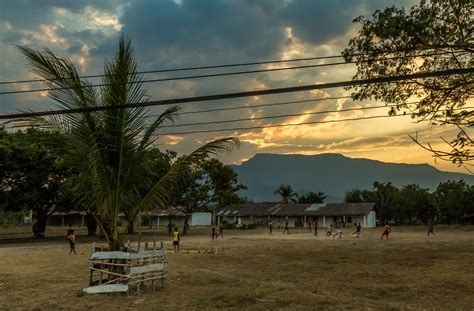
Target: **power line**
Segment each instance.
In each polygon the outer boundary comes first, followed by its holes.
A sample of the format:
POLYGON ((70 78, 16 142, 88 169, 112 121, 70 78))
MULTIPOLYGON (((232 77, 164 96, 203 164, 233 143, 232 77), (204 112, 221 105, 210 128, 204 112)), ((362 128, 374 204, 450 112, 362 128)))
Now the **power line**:
POLYGON ((405 80, 425 78, 471 73, 474 72, 474 68, 467 68, 452 69, 440 71, 416 73, 408 75, 379 77, 375 78, 356 80, 343 81, 312 85, 296 86, 261 90, 240 92, 199 96, 193 97, 170 99, 154 101, 120 104, 112 106, 99 106, 54 110, 31 112, 25 112, 13 114, 0 115, 0 120, 24 118, 53 115, 80 113, 109 110, 168 105, 217 100, 235 98, 287 93, 341 87, 346 87, 360 85, 392 82, 405 80))
MULTIPOLYGON (((236 67, 244 66, 261 65, 279 63, 294 62, 315 60, 319 60, 339 58, 343 58, 343 55, 333 55, 329 56, 325 56, 304 58, 291 59, 285 60, 274 60, 255 62, 239 63, 233 64, 213 65, 207 66, 189 67, 183 68, 165 69, 161 69, 145 71, 138 71, 137 74, 165 73, 170 72, 189 71, 209 69, 236 67)), ((8 81, 0 82, 0 85, 9 84, 26 83, 30 83, 61 80, 63 79, 45 80, 47 79, 29 79, 31 80, 26 80, 8 81)), ((108 76, 104 74, 97 74, 91 75, 80 76, 81 79, 86 78, 98 78, 108 76)), ((65 80, 72 78, 64 78, 65 80)))
MULTIPOLYGON (((225 108, 219 108, 203 110, 182 112, 178 113, 179 115, 196 114, 211 112, 225 111, 236 110, 247 109, 251 109, 261 107, 277 106, 293 104, 311 102, 326 101, 324 100, 345 99, 352 98, 352 96, 338 96, 336 97, 332 97, 313 99, 295 101, 281 102, 265 104, 261 104, 249 106, 237 106, 225 108)), ((160 115, 158 114, 146 116, 149 117, 157 117, 160 115)))
MULTIPOLYGON (((367 62, 371 62, 412 57, 414 56, 399 56, 393 57, 375 59, 359 60, 345 62, 339 62, 323 64, 317 64, 297 66, 290 67, 276 68, 252 70, 240 71, 221 73, 198 75, 166 78, 148 79, 137 81, 110 83, 105 83, 82 85, 75 87, 63 87, 43 88, 27 90, 20 90, 0 92, 0 95, 7 95, 29 93, 43 92, 83 88, 87 88, 108 86, 129 84, 150 83, 170 81, 185 80, 205 78, 213 77, 228 76, 250 74, 254 73, 271 72, 289 70, 303 69, 312 68, 333 66, 367 62)), ((420 56, 432 56, 446 54, 445 52, 439 52, 434 54, 422 55, 420 56)), ((50 79, 45 81, 51 81, 50 79)))
MULTIPOLYGON (((306 61, 315 60, 320 60, 340 58, 345 57, 342 55, 332 55, 328 56, 322 56, 303 58, 299 58, 283 60, 278 60, 260 61, 241 63, 215 65, 191 67, 167 69, 162 69, 143 71, 138 71, 137 74, 165 73, 170 72, 191 71, 198 70, 211 69, 235 67, 246 66, 259 65, 283 63, 306 61)), ((27 80, 5 81, 0 81, 0 85, 14 84, 25 83, 33 83, 49 81, 65 80, 72 79, 68 77, 64 77, 64 78, 48 80, 46 79, 31 79, 27 80)), ((109 75, 103 74, 96 74, 94 75, 89 75, 79 76, 78 79, 93 78, 98 78, 103 77, 109 75)), ((450 54, 447 52, 437 52, 430 54, 419 55, 417 56, 432 56, 444 54, 450 54)), ((415 57, 418 55, 413 56, 398 56, 393 58, 402 58, 415 57)), ((415 50, 432 50, 436 48, 419 48, 415 50)), ((350 56, 360 56, 365 54, 354 54, 350 56)), ((364 62, 368 60, 360 60, 357 62, 364 62)), ((388 55, 394 52, 387 52, 388 55)), ((126 74, 118 74, 121 75, 128 75, 126 74)))
MULTIPOLYGON (((337 110, 330 110, 311 112, 291 114, 286 114, 273 116, 269 116, 250 118, 243 118, 227 120, 214 121, 183 124, 167 125, 160 127, 163 128, 169 128, 191 126, 197 126, 215 124, 231 123, 235 122, 250 121, 260 120, 273 119, 287 117, 294 117, 299 116, 314 115, 330 113, 339 112, 355 111, 376 109, 383 108, 391 107, 395 107, 397 105, 380 105, 376 106, 364 107, 353 108, 349 108, 337 110)), ((417 102, 407 103, 408 104, 413 104, 417 102)))
MULTIPOLYGON (((332 123, 363 120, 376 119, 381 118, 400 117, 411 116, 411 114, 402 114, 400 115, 384 115, 372 116, 364 117, 350 118, 335 120, 313 121, 299 123, 277 124, 267 125, 261 126, 239 127, 219 129, 200 130, 194 131, 173 132, 169 132, 161 133, 162 136, 169 135, 182 135, 202 133, 222 132, 229 131, 236 131, 257 129, 272 128, 279 127, 296 126, 317 124, 332 123)), ((470 109, 474 108, 474 107, 464 107, 470 109)), ((429 121, 428 119, 423 121, 429 121)), ((458 110, 463 108, 459 108, 458 110)))
POLYGON ((377 116, 363 117, 343 119, 336 120, 316 121, 306 122, 300 123, 278 124, 261 126, 241 127, 218 129, 203 130, 193 131, 173 132, 169 132, 161 133, 162 136, 167 135, 181 135, 201 133, 221 132, 230 131, 250 130, 255 129, 259 129, 279 127, 294 126, 308 125, 315 124, 330 123, 350 121, 364 120, 371 119, 392 117, 407 116, 405 115, 397 115, 393 116, 387 115, 380 115, 382 116, 377 116))
MULTIPOLYGON (((196 79, 214 77, 227 76, 248 74, 255 73, 269 72, 300 69, 321 67, 338 65, 349 64, 345 62, 336 62, 338 63, 319 64, 307 65, 290 67, 263 69, 231 72, 199 75, 165 78, 151 79, 147 79, 139 81, 135 81, 114 83, 104 83, 85 85, 78 86, 77 88, 87 88, 108 86, 129 84, 150 83, 170 81, 196 79)), ((22 90, 8 91, 0 92, 0 95, 6 95, 27 93, 44 92, 53 91, 73 89, 70 87, 55 87, 53 88, 46 88, 26 90, 22 90)))

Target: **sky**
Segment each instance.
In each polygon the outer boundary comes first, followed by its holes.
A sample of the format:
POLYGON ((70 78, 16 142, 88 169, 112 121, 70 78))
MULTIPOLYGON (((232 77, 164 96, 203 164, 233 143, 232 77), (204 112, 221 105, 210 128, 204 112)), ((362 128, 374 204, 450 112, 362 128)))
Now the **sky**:
MULTIPOLYGON (((370 16, 374 10, 393 5, 408 8, 418 2, 413 0, 246 0, 225 1, 215 0, 186 1, 144 0, 123 1, 115 0, 86 1, 43 0, 0 0, 0 82, 35 78, 15 46, 20 45, 38 49, 47 47, 59 56, 66 57, 73 61, 81 75, 100 74, 105 60, 112 57, 122 33, 131 39, 140 71, 150 70, 339 55, 360 27, 351 21, 361 15, 370 16)), ((467 171, 448 162, 434 160, 431 153, 417 146, 408 135, 416 135, 423 143, 430 143, 435 147, 446 148, 441 137, 449 139, 458 132, 454 128, 431 126, 427 123, 416 123, 409 117, 379 119, 210 133, 199 133, 187 135, 164 135, 159 140, 160 148, 173 150, 185 155, 209 140, 232 136, 240 139, 241 147, 230 154, 218 157, 225 163, 238 164, 260 153, 299 154, 341 153, 349 157, 366 158, 387 162, 408 163, 427 163, 445 171, 467 171)), ((350 80, 356 71, 353 64, 222 77, 171 81, 145 84, 151 99, 156 100, 350 80)), ((183 105, 183 112, 210 109, 316 99, 322 100, 297 104, 182 115, 176 123, 191 123, 242 118, 249 118, 374 106, 384 104, 373 102, 355 102, 350 99, 325 100, 326 98, 350 95, 349 91, 339 88, 323 90, 204 102, 183 105)), ((375 109, 240 122, 236 123, 162 129, 162 132, 241 127, 334 120, 387 114, 388 108, 375 109)), ((55 106, 45 93, 26 93, 13 95, 0 95, 0 113, 12 113, 21 110, 41 110, 55 106)), ((296 65, 292 63, 189 72, 185 74, 204 74, 238 70, 276 68, 296 65)), ((0 85, 0 91, 33 89, 41 86, 32 84, 0 85)), ((145 75, 150 79, 179 76, 183 73, 145 75)), ((301 61, 297 65, 305 65, 330 62, 335 60, 301 61)), ((150 108, 150 114, 159 114, 161 108, 150 108)))

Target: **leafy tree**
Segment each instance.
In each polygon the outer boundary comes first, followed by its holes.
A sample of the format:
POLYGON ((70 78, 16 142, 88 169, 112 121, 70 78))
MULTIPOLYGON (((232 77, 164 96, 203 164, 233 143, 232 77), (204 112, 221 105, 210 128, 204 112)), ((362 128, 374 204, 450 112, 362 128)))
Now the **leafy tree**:
POLYGON ((222 207, 234 204, 241 203, 242 199, 237 194, 237 192, 246 188, 245 186, 237 181, 237 173, 229 166, 222 163, 216 159, 211 159, 204 162, 203 167, 206 183, 211 184, 210 202, 217 204, 218 207, 222 207))
POLYGON ((138 72, 130 42, 121 36, 116 54, 111 61, 106 61, 101 88, 92 88, 90 82, 80 78, 74 66, 69 60, 57 57, 48 48, 41 52, 25 47, 19 47, 35 73, 44 80, 44 86, 54 89, 47 93, 62 109, 104 107, 109 109, 99 111, 70 114, 47 118, 39 118, 25 120, 30 124, 56 129, 67 133, 68 140, 60 147, 66 162, 80 178, 73 190, 77 200, 94 215, 101 231, 110 243, 113 249, 119 249, 119 214, 124 211, 131 211, 131 215, 137 215, 139 211, 145 211, 157 208, 165 208, 171 201, 174 191, 178 185, 186 183, 193 169, 192 164, 213 154, 223 151, 231 151, 239 142, 233 138, 225 138, 208 143, 182 159, 175 162, 164 176, 154 183, 144 179, 148 169, 147 162, 148 151, 158 139, 160 127, 167 122, 173 122, 180 108, 176 106, 167 107, 155 120, 148 121, 148 111, 145 107, 119 108, 121 104, 145 102, 150 98, 142 87, 142 77, 138 72))
POLYGON ((436 211, 436 207, 433 198, 428 189, 422 188, 418 185, 412 184, 403 186, 397 194, 395 201, 393 213, 392 211, 393 218, 399 222, 406 222, 410 223, 414 220, 418 220, 424 223, 434 218, 436 211))
POLYGON ((290 201, 296 204, 298 196, 293 190, 290 184, 281 184, 279 188, 274 191, 274 195, 279 195, 281 198, 281 202, 286 204, 290 201))
POLYGON ((373 189, 374 201, 376 205, 377 212, 382 223, 384 223, 388 220, 392 219, 394 208, 394 199, 398 193, 399 189, 392 185, 390 182, 386 183, 381 183, 377 181, 373 183, 373 189))
POLYGON ((462 180, 458 181, 448 181, 440 183, 434 193, 436 203, 438 207, 437 217, 441 223, 455 223, 459 222, 461 216, 474 214, 473 187, 471 187, 462 180))
POLYGON ((216 159, 209 159, 200 163, 194 173, 192 182, 183 189, 176 199, 177 204, 185 206, 188 211, 206 210, 210 204, 214 204, 218 208, 234 204, 241 203, 245 200, 239 197, 237 192, 247 187, 237 181, 237 175, 231 167, 222 163, 216 159))
POLYGON ((299 197, 298 199, 298 203, 324 203, 324 201, 326 197, 326 195, 322 192, 315 193, 310 191, 310 192, 305 195, 299 197))
POLYGON ((375 200, 373 192, 366 190, 355 189, 353 190, 347 191, 344 198, 344 202, 349 203, 355 203, 374 202, 374 199, 375 200))
MULTIPOLYGON (((375 11, 370 20, 362 16, 353 21, 361 26, 358 35, 350 40, 348 48, 342 53, 347 61, 357 61, 357 72, 353 79, 362 79, 403 75, 421 72, 429 72, 457 68, 472 68, 474 64, 473 55, 474 50, 473 37, 474 23, 473 18, 474 4, 473 0, 434 0, 428 1, 422 0, 419 5, 413 7, 407 12, 402 8, 391 7, 375 11), (377 59, 390 57, 390 59, 365 61, 369 59, 377 59)), ((458 127, 460 134, 449 140, 444 141, 448 143, 449 151, 436 150, 412 137, 419 145, 433 152, 438 158, 460 164, 474 160, 473 148, 474 142, 467 132, 467 128, 474 126, 474 111, 465 107, 473 93, 474 74, 469 73, 456 75, 428 78, 423 80, 415 79, 388 83, 368 84, 352 87, 356 91, 352 95, 355 100, 376 99, 395 106, 389 114, 395 114, 399 111, 411 111, 414 118, 421 120, 429 119, 434 124, 452 124, 458 127)))
POLYGON ((61 207, 60 202, 63 195, 62 191, 64 182, 71 172, 63 165, 61 157, 50 148, 46 141, 61 141, 65 138, 58 133, 41 131, 33 128, 9 134, 3 130, 0 132, 1 142, 0 155, 2 159, 1 172, 1 191, 6 210, 19 212, 23 210, 32 210, 37 221, 39 232, 45 233, 47 216, 59 208, 68 208, 65 206, 61 207))

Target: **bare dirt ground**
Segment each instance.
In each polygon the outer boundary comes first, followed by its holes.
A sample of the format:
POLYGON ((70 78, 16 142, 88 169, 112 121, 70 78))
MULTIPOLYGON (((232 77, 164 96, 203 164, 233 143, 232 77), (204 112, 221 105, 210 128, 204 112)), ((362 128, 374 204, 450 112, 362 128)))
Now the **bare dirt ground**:
POLYGON ((342 239, 325 238, 323 231, 318 238, 302 230, 293 230, 289 236, 277 231, 269 237, 264 229, 244 231, 228 231, 216 242, 211 242, 205 230, 197 230, 182 239, 183 252, 176 254, 171 251, 171 242, 160 233, 168 250, 168 269, 165 287, 156 291, 148 291, 135 295, 82 295, 81 290, 88 285, 88 259, 92 242, 79 236, 77 248, 78 256, 68 255, 68 242, 62 239, 18 244, 0 244, 0 310, 205 310, 220 309, 253 310, 303 309, 404 310, 472 310, 474 305, 474 231, 472 227, 436 228, 436 238, 427 238, 423 227, 394 227, 388 241, 379 239, 381 229, 364 230, 361 238, 356 240, 351 237, 348 230, 342 239))

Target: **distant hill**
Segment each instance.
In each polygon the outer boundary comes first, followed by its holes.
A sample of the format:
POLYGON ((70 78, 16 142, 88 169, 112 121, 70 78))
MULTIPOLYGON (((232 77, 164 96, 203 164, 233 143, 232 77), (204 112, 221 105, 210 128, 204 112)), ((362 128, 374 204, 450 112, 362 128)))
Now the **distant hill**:
POLYGON ((237 173, 239 181, 246 185, 248 189, 239 193, 255 201, 274 201, 279 198, 272 192, 282 184, 290 184, 297 193, 303 194, 309 191, 317 192, 322 191, 328 196, 325 202, 341 202, 346 191, 354 189, 372 189, 373 181, 390 182, 396 186, 400 186, 414 183, 431 190, 435 189, 441 181, 462 179, 470 184, 474 184, 474 176, 466 174, 440 171, 427 164, 411 164, 389 163, 360 158, 349 158, 340 154, 300 155, 256 154, 255 156, 239 165, 232 166, 237 173))

